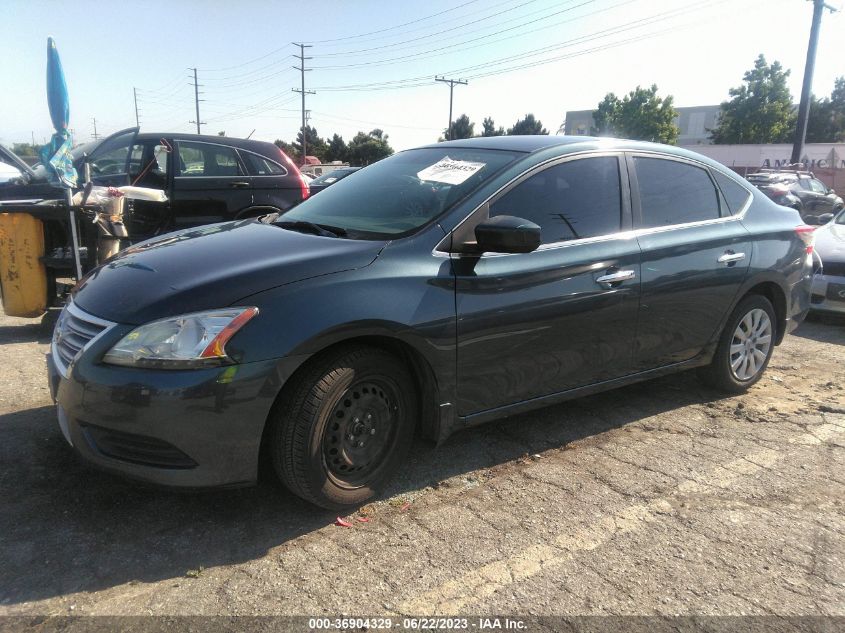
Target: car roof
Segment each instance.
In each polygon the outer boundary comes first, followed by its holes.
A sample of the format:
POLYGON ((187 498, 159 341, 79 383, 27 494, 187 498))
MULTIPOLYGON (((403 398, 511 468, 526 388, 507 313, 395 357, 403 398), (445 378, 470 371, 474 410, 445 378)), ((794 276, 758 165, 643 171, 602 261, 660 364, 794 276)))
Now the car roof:
POLYGON ((266 150, 268 146, 273 146, 273 144, 268 142, 256 140, 214 135, 203 135, 183 133, 161 132, 163 133, 144 132, 137 135, 137 140, 156 140, 160 138, 171 138, 177 140, 204 142, 230 146, 249 150, 262 152, 266 150))
POLYGON ((556 147, 565 149, 561 154, 598 150, 655 152, 690 159, 710 166, 741 180, 740 176, 724 165, 698 153, 675 146, 649 142, 609 137, 597 137, 570 135, 517 135, 513 136, 477 137, 443 142, 422 146, 424 148, 435 148, 452 147, 459 148, 503 150, 530 153, 556 147))

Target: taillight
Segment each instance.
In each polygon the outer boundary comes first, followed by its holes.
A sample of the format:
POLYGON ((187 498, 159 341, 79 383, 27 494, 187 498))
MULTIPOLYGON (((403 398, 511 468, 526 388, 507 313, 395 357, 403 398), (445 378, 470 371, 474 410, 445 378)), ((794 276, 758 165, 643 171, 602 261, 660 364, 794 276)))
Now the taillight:
POLYGON ((310 190, 307 182, 306 182, 299 169, 287 155, 279 148, 277 148, 284 162, 288 165, 289 171, 293 171, 297 174, 299 181, 302 200, 304 200, 308 198, 310 194, 310 190))
POLYGON ((298 172, 300 182, 300 186, 301 190, 302 200, 304 200, 308 198, 310 194, 310 190, 308 184, 305 180, 301 173, 302 172, 298 172))
POLYGON ((816 227, 805 225, 800 225, 795 227, 795 232, 797 235, 805 244, 807 254, 812 253, 814 248, 815 232, 816 227))

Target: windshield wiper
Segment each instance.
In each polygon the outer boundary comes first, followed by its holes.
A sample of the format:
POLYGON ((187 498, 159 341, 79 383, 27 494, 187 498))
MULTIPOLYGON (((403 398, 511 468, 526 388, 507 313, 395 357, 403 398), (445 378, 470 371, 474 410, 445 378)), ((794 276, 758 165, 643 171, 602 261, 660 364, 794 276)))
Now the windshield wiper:
POLYGON ((328 237, 342 237, 347 234, 346 230, 339 227, 335 227, 326 225, 322 225, 310 222, 298 220, 299 221, 287 221, 275 222, 274 224, 282 228, 304 233, 310 233, 316 235, 328 237))

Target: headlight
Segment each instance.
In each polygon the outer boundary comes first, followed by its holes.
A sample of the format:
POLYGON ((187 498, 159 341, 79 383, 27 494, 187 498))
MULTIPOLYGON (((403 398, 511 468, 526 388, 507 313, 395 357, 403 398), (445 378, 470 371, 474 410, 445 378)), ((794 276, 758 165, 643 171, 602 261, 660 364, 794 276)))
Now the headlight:
POLYGON ((105 354, 103 362, 110 364, 137 367, 148 367, 170 369, 180 369, 220 365, 231 361, 225 350, 226 343, 240 328, 258 313, 258 307, 239 307, 183 315, 162 319, 137 327, 125 336, 105 354))

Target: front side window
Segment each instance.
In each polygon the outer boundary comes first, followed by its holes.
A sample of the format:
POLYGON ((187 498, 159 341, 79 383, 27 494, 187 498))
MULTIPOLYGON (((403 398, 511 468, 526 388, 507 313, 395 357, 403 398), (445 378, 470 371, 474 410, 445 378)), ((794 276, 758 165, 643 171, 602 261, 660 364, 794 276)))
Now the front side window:
POLYGON ((344 178, 280 216, 277 222, 281 225, 297 222, 304 222, 339 229, 342 236, 366 239, 389 239, 413 233, 439 216, 522 154, 508 151, 446 147, 432 147, 405 151, 379 161, 363 169, 352 178, 344 178))
POLYGON ((541 240, 543 244, 607 235, 618 232, 621 227, 621 191, 618 159, 615 155, 572 160, 548 168, 520 183, 490 206, 490 216, 509 215, 529 220, 541 227, 541 240))
POLYGON ((135 129, 105 140, 91 152, 89 160, 92 176, 109 176, 126 174, 128 160, 132 142, 136 136, 135 129))
POLYGON ((645 228, 660 227, 720 218, 720 211, 718 193, 709 175, 705 169, 690 164, 668 159, 641 157, 635 157, 634 162, 639 190, 641 213, 641 225, 645 228))
POLYGON ((203 143, 179 142, 179 170, 178 175, 184 177, 215 177, 242 176, 243 172, 234 149, 229 147, 203 143))

